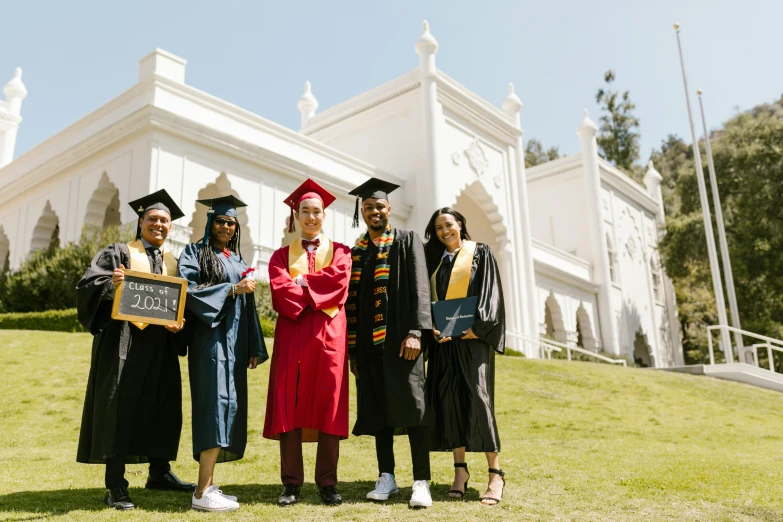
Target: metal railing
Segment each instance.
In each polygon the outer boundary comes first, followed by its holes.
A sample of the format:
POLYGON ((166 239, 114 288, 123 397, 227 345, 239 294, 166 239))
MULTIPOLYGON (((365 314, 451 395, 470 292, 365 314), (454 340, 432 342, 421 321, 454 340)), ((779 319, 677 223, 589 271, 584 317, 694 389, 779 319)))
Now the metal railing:
MULTIPOLYGON (((750 364, 743 360, 745 355, 749 352, 753 357, 753 362, 756 367, 759 367, 758 348, 766 348, 769 370, 775 373, 773 355, 773 351, 783 352, 783 341, 751 332, 724 325, 712 325, 707 327, 709 353, 711 366, 715 364, 715 360, 712 331, 717 331, 730 342, 729 332, 753 338, 764 342, 753 344, 747 347, 744 346, 738 347, 738 362, 750 364)), ((733 351, 731 349, 725 354, 727 363, 734 363, 733 351)))
POLYGON ((592 357, 611 364, 618 364, 627 367, 627 361, 623 359, 613 359, 590 351, 577 346, 573 346, 555 341, 550 339, 544 338, 535 339, 529 336, 523 335, 518 336, 526 342, 531 343, 538 347, 541 358, 551 359, 551 355, 553 351, 559 352, 566 351, 568 361, 572 361, 572 356, 571 352, 576 352, 587 356, 592 357))

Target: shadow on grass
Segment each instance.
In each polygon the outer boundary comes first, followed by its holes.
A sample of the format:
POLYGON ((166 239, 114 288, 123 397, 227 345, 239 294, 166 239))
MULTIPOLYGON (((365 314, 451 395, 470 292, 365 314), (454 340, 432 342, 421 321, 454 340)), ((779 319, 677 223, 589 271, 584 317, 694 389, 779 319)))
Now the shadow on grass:
MULTIPOLYGON (((38 520, 75 511, 100 511, 108 509, 103 502, 105 488, 84 488, 37 491, 24 491, 0 495, 0 512, 12 516, 7 520, 22 521, 38 520)), ((151 491, 141 488, 129 488, 129 493, 139 511, 182 513, 190 511, 190 494, 186 493, 151 491)), ((220 486, 226 494, 237 496, 240 503, 245 505, 262 504, 275 505, 283 489, 282 485, 274 484, 247 484, 233 485, 229 484, 220 486)), ((374 488, 374 481, 338 482, 338 489, 342 496, 345 504, 367 504, 366 494, 374 488)), ((314 484, 306 482, 301 491, 300 504, 322 505, 318 489, 314 484)), ((411 487, 402 487, 399 494, 382 503, 388 505, 407 504, 411 494, 411 487)), ((448 485, 432 485, 433 500, 447 500, 448 485)), ((474 489, 470 487, 464 500, 478 500, 480 494, 474 489)))

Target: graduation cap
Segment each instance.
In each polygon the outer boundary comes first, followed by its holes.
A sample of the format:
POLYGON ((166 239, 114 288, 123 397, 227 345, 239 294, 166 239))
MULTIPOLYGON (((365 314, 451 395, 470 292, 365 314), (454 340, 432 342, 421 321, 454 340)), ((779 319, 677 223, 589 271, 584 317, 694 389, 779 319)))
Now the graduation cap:
POLYGON ((197 202, 202 204, 208 207, 207 216, 207 221, 204 235, 202 242, 207 245, 209 239, 209 232, 212 221, 216 215, 221 215, 238 219, 237 208, 245 207, 248 205, 232 195, 228 195, 221 197, 197 200, 197 202))
MULTIPOLYGON (((164 188, 156 192, 129 202, 129 206, 135 211, 139 218, 143 218, 146 213, 151 210, 161 210, 167 212, 170 216, 171 221, 181 218, 184 214, 164 188)), ((137 230, 136 239, 141 238, 141 226, 137 223, 137 230)))
POLYGON ((294 212, 298 211, 300 205, 303 200, 314 198, 319 199, 322 203, 324 209, 333 203, 337 198, 314 181, 308 178, 284 200, 284 203, 289 206, 291 210, 290 214, 288 232, 291 233, 295 231, 295 219, 294 212))
POLYGON ((359 224, 359 210, 360 202, 369 199, 384 199, 388 201, 388 195, 400 186, 377 178, 371 178, 348 193, 357 197, 355 207, 355 211, 352 224, 352 228, 357 228, 359 224))

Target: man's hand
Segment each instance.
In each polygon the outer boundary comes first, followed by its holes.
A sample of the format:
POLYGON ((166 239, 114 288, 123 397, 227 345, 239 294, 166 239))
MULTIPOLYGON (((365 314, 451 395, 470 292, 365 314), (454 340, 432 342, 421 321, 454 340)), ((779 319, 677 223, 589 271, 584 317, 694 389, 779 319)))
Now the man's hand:
POLYGON ((359 378, 358 367, 357 358, 355 354, 354 354, 350 356, 350 370, 353 375, 357 380, 359 378))
POLYGON ((259 357, 255 356, 251 356, 248 361, 247 369, 254 369, 258 366, 259 362, 259 357))
POLYGON ((256 283, 255 279, 245 278, 236 285, 236 293, 239 295, 253 292, 255 288, 256 283))
POLYGON ((116 287, 122 284, 124 280, 125 272, 125 267, 121 264, 118 268, 114 269, 112 277, 112 284, 116 287))
POLYGON ((441 334, 441 332, 433 328, 433 335, 437 342, 441 344, 452 340, 452 338, 448 337, 441 339, 439 337, 441 334))
POLYGON ((183 318, 181 323, 179 324, 175 323, 167 325, 165 327, 169 332, 176 333, 180 332, 184 327, 185 319, 183 318))
POLYGON ((473 331, 471 327, 469 329, 463 332, 463 336, 461 337, 463 340, 478 339, 478 338, 473 331))
POLYGON ((419 338, 411 334, 410 334, 402 341, 399 356, 404 358, 406 360, 415 360, 419 355, 421 351, 421 343, 419 338))

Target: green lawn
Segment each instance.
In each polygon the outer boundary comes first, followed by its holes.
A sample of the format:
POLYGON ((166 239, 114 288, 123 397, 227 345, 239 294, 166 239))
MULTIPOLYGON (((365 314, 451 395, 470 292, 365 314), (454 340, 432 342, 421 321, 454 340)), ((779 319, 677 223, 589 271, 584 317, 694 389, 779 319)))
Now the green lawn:
MULTIPOLYGON (((322 507, 312 480, 314 445, 306 445, 307 482, 300 505, 282 510, 274 504, 280 491, 278 446, 261 437, 269 363, 251 373, 251 431, 246 459, 218 466, 215 479, 225 492, 239 496, 242 508, 228 515, 191 512, 189 495, 145 491, 146 466, 129 466, 132 499, 141 507, 130 515, 103 508, 103 468, 74 462, 92 338, 86 334, 4 331, 0 333, 0 520, 270 520, 276 518, 300 520, 435 520, 783 520, 783 417, 783 394, 708 378, 586 363, 502 357, 498 361, 496 403, 502 443, 501 462, 509 480, 503 503, 494 509, 481 506, 477 500, 487 484, 484 456, 469 455, 472 477, 466 501, 446 499, 452 476, 450 454, 433 454, 433 507, 419 512, 406 508, 412 480, 407 445, 401 438, 397 443, 398 480, 404 490, 398 500, 380 506, 363 500, 376 475, 373 439, 353 437, 341 444, 340 490, 347 503, 337 508, 322 507)), ((196 480, 197 467, 190 457, 190 409, 186 364, 182 361, 185 424, 175 471, 183 479, 196 480)))

